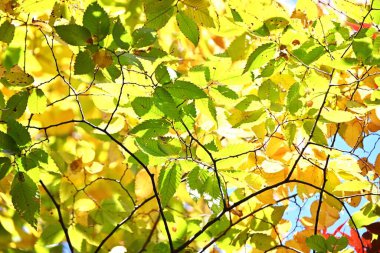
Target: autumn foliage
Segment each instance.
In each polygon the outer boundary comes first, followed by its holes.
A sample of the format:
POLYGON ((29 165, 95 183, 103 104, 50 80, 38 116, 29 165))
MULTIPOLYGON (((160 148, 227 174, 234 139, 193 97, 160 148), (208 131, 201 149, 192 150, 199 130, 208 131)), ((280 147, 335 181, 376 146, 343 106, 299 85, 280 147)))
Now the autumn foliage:
POLYGON ((0 251, 11 252, 219 252, 380 252, 379 199, 380 151, 380 36, 380 1, 319 0, 277 1, 271 0, 37 0, 1 0, 0 9, 0 251))

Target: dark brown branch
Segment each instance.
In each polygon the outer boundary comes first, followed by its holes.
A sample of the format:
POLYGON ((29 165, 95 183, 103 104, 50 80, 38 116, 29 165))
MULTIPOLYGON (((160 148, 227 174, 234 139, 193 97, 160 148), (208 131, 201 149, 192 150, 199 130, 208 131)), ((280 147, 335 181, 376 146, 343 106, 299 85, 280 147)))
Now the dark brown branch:
POLYGON ((45 184, 44 184, 42 180, 39 180, 40 183, 46 192, 53 203, 57 211, 59 219, 59 222, 65 235, 67 243, 69 247, 71 252, 74 252, 74 249, 69 236, 68 230, 64 222, 62 214, 60 207, 60 203, 59 205, 52 195, 45 184))

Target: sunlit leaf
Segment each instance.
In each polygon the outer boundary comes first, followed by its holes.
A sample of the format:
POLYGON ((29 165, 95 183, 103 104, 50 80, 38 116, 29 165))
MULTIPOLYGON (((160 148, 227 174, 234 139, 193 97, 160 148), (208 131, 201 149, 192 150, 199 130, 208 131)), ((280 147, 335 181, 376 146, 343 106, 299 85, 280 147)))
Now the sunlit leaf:
POLYGON ((199 30, 195 22, 184 13, 182 12, 178 12, 176 16, 177 22, 180 29, 183 34, 196 46, 198 45, 199 39, 199 30))
POLYGON ((273 57, 276 51, 276 45, 273 43, 268 43, 260 46, 253 51, 250 55, 248 59, 243 73, 247 72, 247 71, 256 69, 261 67, 270 61, 273 57))
POLYGON ((33 90, 29 97, 28 102, 28 108, 30 112, 34 114, 38 114, 42 113, 46 110, 47 104, 47 99, 44 93, 41 89, 33 89, 33 90))
POLYGON ((160 1, 150 0, 145 0, 143 1, 144 5, 144 8, 147 18, 146 26, 157 30, 165 26, 168 21, 172 16, 174 11, 174 5, 173 7, 174 0, 164 0, 160 1))
POLYGON ((158 187, 161 199, 161 202, 163 207, 167 206, 168 203, 175 193, 178 186, 180 182, 181 176, 181 167, 177 165, 174 165, 170 168, 160 170, 160 174, 158 180, 158 187))

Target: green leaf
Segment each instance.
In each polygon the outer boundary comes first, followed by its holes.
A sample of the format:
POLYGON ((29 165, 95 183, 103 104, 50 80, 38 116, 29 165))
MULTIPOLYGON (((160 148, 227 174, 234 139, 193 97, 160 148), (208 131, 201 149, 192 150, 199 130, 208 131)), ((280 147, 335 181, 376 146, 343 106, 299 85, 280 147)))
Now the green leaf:
POLYGON ((247 71, 256 69, 261 67, 267 63, 274 57, 276 50, 276 44, 272 43, 268 43, 260 46, 254 50, 251 54, 248 59, 243 73, 247 72, 247 71))
POLYGON ((280 89, 278 85, 274 83, 270 80, 267 80, 261 84, 258 90, 258 95, 261 100, 269 100, 273 103, 278 103, 280 98, 280 89))
POLYGON ((91 33, 93 36, 97 37, 97 41, 99 41, 103 39, 108 35, 110 26, 110 21, 108 16, 104 9, 96 2, 92 2, 87 8, 84 13, 83 18, 83 23, 84 27, 88 29, 91 33))
POLYGON ((276 242, 271 236, 264 234, 260 233, 256 233, 252 235, 251 239, 252 247, 256 249, 265 251, 270 249, 275 246, 276 246, 276 242))
POLYGON ((275 206, 273 207, 269 207, 262 210, 256 213, 251 223, 250 228, 255 231, 263 231, 267 230, 272 229, 273 225, 277 225, 280 221, 287 207, 288 206, 275 206))
POLYGON ((74 74, 77 75, 86 74, 90 74, 94 72, 95 64, 91 56, 89 51, 85 50, 87 51, 80 51, 76 56, 74 66, 74 74))
POLYGON ((3 93, 0 91, 0 109, 4 109, 6 104, 5 101, 3 93))
POLYGON ((182 172, 181 167, 175 164, 170 168, 166 168, 161 170, 159 175, 158 182, 158 188, 160 196, 162 206, 164 207, 168 204, 170 200, 174 195, 178 186, 179 186, 181 179, 182 172))
POLYGON ((153 156, 162 157, 168 156, 169 155, 178 154, 179 150, 174 146, 165 143, 161 140, 152 139, 140 138, 136 138, 135 140, 137 144, 144 152, 153 156))
POLYGON ((130 131, 131 134, 140 134, 141 136, 140 132, 143 131, 142 137, 147 138, 155 137, 165 135, 169 130, 170 124, 166 121, 162 119, 150 119, 152 120, 147 120, 141 123, 132 129, 130 131))
POLYGON ((128 34, 120 20, 121 19, 118 19, 113 28, 112 35, 116 44, 121 48, 127 50, 130 48, 131 38, 128 34))
POLYGON ((8 154, 17 154, 21 151, 20 150, 17 145, 17 144, 13 138, 11 136, 0 131, 0 152, 2 152, 8 154))
POLYGON ((15 26, 12 24, 7 20, 1 24, 0 27, 0 41, 2 41, 9 44, 13 39, 15 31, 15 26))
POLYGON ((233 99, 234 99, 234 100, 239 98, 238 94, 234 91, 226 86, 222 85, 220 85, 215 88, 219 93, 228 98, 233 99))
POLYGON ((288 146, 291 147, 295 138, 297 130, 297 126, 293 123, 288 123, 285 127, 285 136, 288 143, 288 146))
POLYGON ((74 24, 70 24, 68 25, 64 25, 56 26, 55 29, 62 40, 71 45, 78 46, 85 46, 89 44, 92 44, 92 40, 90 31, 86 28, 85 27, 74 24))
POLYGON ((48 162, 48 154, 43 150, 38 148, 34 148, 29 152, 28 157, 35 161, 39 163, 43 163, 47 164, 48 162))
MULTIPOLYGON (((317 126, 316 126, 313 134, 311 140, 318 144, 324 145, 328 145, 326 137, 322 130, 317 126)), ((303 127, 307 135, 311 135, 311 131, 314 125, 314 121, 310 120, 306 120, 303 125, 303 127)))
POLYGON ((6 121, 10 118, 17 119, 21 117, 24 113, 25 112, 28 101, 28 96, 29 96, 28 92, 24 91, 12 95, 7 102, 7 104, 2 113, 2 121, 6 121))
POLYGON ((138 58, 135 55, 127 53, 123 53, 119 58, 120 64, 124 65, 125 66, 134 66, 140 69, 140 70, 144 70, 144 68, 142 64, 138 58))
POLYGON ((28 102, 28 107, 30 112, 34 114, 39 114, 43 113, 46 109, 47 105, 47 99, 45 95, 41 89, 35 88, 37 89, 33 89, 33 90, 29 97, 28 102))
POLYGON ((39 165, 38 162, 37 162, 32 159, 28 157, 22 156, 21 158, 17 158, 16 161, 18 168, 21 170, 27 171, 36 167, 39 165))
POLYGON ((302 51, 302 56, 301 54, 299 58, 303 61, 302 62, 308 65, 319 59, 324 53, 326 53, 324 48, 321 46, 317 46, 319 47, 313 48, 310 52, 304 53, 302 51))
POLYGON ((326 241, 327 247, 330 252, 336 252, 340 251, 344 249, 348 246, 348 239, 345 237, 337 238, 333 236, 329 236, 327 240, 326 241))
POLYGON ((286 61, 284 58, 281 58, 277 59, 273 59, 269 61, 269 62, 264 68, 261 72, 259 77, 269 77, 278 72, 282 70, 286 61))
POLYGON ((300 109, 303 107, 302 103, 300 100, 300 95, 299 93, 300 87, 299 83, 294 83, 289 89, 287 96, 287 101, 286 99, 288 111, 293 115, 300 109))
POLYGON ((197 46, 199 41, 199 30, 197 25, 196 22, 186 15, 184 12, 180 11, 179 11, 176 16, 177 23, 180 30, 194 45, 195 46, 197 46))
MULTIPOLYGON (((372 203, 368 202, 358 211, 355 212, 352 216, 353 220, 358 228, 368 225, 377 221, 379 216, 379 206, 375 204, 377 203, 372 203)), ((352 221, 350 221, 350 226, 353 227, 352 221)))
POLYGON ((168 117, 174 119, 178 119, 179 115, 176 105, 174 100, 170 94, 166 89, 161 87, 157 87, 154 92, 153 97, 154 103, 158 109, 162 112, 168 117))
POLYGON ((136 48, 140 48, 149 46, 153 44, 156 40, 157 39, 155 30, 152 29, 147 27, 143 27, 133 31, 132 35, 133 39, 133 46, 136 48))
POLYGON ((141 117, 142 116, 149 112, 153 105, 153 99, 150 97, 136 97, 131 103, 131 105, 134 111, 137 115, 141 117))
POLYGON ((144 24, 148 27, 158 30, 167 24, 167 23, 172 16, 174 11, 174 6, 172 6, 174 2, 174 0, 163 0, 159 1, 155 0, 144 0, 144 8, 147 20, 146 24, 144 24))
POLYGON ((318 253, 320 252, 327 253, 327 247, 326 240, 320 235, 313 235, 307 238, 306 239, 306 243, 308 247, 318 252, 318 253))
POLYGON ((207 180, 211 175, 208 171, 199 167, 195 167, 195 168, 191 170, 187 177, 187 183, 190 189, 190 193, 194 199, 195 198, 197 200, 201 198, 203 196, 205 187, 206 186, 205 184, 207 180))
POLYGON ((172 84, 166 85, 165 87, 170 93, 173 97, 176 97, 182 99, 196 99, 207 98, 207 94, 200 88, 194 84, 190 82, 177 80, 172 84))
POLYGON ((7 134, 13 138, 18 146, 24 146, 30 142, 31 142, 31 138, 29 133, 27 129, 22 125, 20 123, 13 119, 9 119, 7 123, 7 134))
POLYGON ((11 160, 7 157, 0 157, 0 180, 6 176, 9 172, 11 167, 11 160))
POLYGON ((18 214, 26 220, 29 224, 35 228, 37 227, 37 219, 36 219, 39 214, 40 208, 40 196, 37 185, 33 181, 27 174, 22 172, 18 172, 15 176, 13 180, 10 193, 12 197, 12 202, 18 214))
POLYGON ((352 44, 353 51, 354 51, 356 56, 359 60, 363 61, 369 57, 371 55, 372 51, 372 39, 367 37, 359 39, 354 39, 353 43, 352 44))
POLYGON ((155 73, 155 77, 158 83, 163 84, 167 84, 172 82, 174 78, 172 78, 169 72, 169 68, 166 66, 162 64, 159 64, 155 70, 154 75, 155 73))

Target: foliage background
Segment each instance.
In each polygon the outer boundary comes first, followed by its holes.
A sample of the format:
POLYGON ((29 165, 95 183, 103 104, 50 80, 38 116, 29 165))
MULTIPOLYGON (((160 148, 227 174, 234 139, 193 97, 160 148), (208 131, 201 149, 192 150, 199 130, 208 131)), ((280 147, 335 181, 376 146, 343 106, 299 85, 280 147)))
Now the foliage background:
POLYGON ((379 247, 379 184, 380 162, 379 148, 380 112, 379 70, 380 58, 378 30, 380 11, 380 1, 333 0, 329 1, 298 0, 293 11, 289 11, 276 1, 262 0, 183 0, 139 1, 5 0, 0 2, 1 87, 0 100, 1 117, 0 128, 0 248, 6 252, 59 252, 66 251, 89 252, 123 252, 219 252, 260 251, 291 252, 375 252, 379 247))

